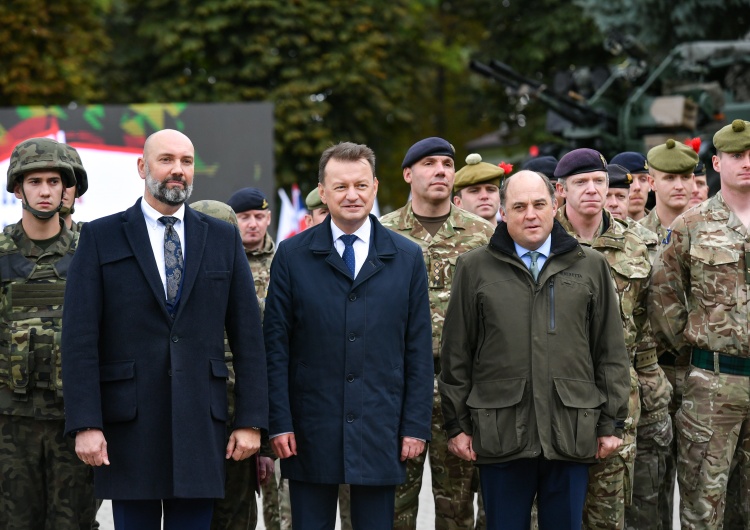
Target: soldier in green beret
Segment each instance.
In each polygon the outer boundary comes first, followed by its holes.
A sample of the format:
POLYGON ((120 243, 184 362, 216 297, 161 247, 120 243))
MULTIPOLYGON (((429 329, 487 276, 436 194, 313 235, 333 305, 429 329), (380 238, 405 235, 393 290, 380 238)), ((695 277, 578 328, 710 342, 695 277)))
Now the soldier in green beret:
MULTIPOLYGON (((711 198, 678 217, 672 225, 671 237, 658 254, 652 276, 649 311, 656 338, 664 348, 688 359, 691 366, 686 372, 681 406, 675 415, 675 426, 679 434, 677 469, 681 505, 680 524, 682 528, 718 529, 723 527, 727 481, 733 454, 739 446, 746 455, 750 442, 750 338, 747 324, 750 320, 750 253, 747 245, 750 222, 750 121, 736 120, 717 132, 713 138, 717 153, 711 160, 720 177, 721 190, 711 198)), ((750 462, 746 457, 739 460, 740 473, 744 480, 740 497, 744 520, 748 521, 747 505, 750 462)))
POLYGON ((305 217, 306 229, 321 223, 327 216, 329 212, 327 205, 323 203, 320 197, 319 192, 317 187, 314 187, 306 197, 305 202, 308 212, 305 217))
POLYGON ((93 528, 96 511, 92 470, 77 458, 73 438, 64 435, 64 412, 60 341, 64 293, 68 268, 77 246, 78 235, 67 228, 59 217, 66 189, 74 188, 76 183, 74 170, 62 156, 60 143, 48 138, 33 138, 17 144, 11 155, 7 176, 7 190, 23 203, 22 220, 5 228, 0 239, 0 528, 49 529, 93 528))
POLYGON ((500 199, 499 188, 501 179, 505 176, 505 171, 502 167, 484 162, 479 154, 474 153, 466 156, 466 165, 456 173, 453 189, 454 193, 453 201, 456 206, 475 214, 484 219, 494 226, 497 226, 497 217, 500 206, 500 199))

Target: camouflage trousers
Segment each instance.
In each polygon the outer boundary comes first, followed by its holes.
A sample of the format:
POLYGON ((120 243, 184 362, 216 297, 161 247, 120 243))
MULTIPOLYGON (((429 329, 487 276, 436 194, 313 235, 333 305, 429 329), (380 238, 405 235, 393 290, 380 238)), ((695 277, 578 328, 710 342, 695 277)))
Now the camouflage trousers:
POLYGON ((261 486, 263 514, 264 523, 266 530, 288 530, 292 528, 288 479, 281 479, 279 459, 275 459, 275 471, 274 475, 268 483, 261 486))
MULTIPOLYGON (((472 464, 459 458, 448 451, 446 435, 442 428, 444 424, 436 380, 435 379, 431 433, 432 439, 428 446, 429 458, 432 477, 432 489, 435 502, 435 530, 472 530, 474 526, 474 493, 472 489, 472 479, 474 475, 474 468, 472 464)), ((424 453, 419 457, 407 461, 407 475, 405 484, 399 485, 396 490, 394 530, 415 530, 417 526, 417 517, 420 491, 426 457, 424 453)))
POLYGON ((91 529, 95 522, 96 508, 93 485, 93 469, 81 462, 76 455, 74 438, 64 436, 64 420, 37 420, 27 417, 0 415, 0 529, 62 530, 71 529, 91 529))
POLYGON ((230 459, 226 461, 225 498, 215 500, 211 525, 211 530, 254 530, 257 522, 257 508, 255 490, 256 474, 255 457, 240 461, 230 459))
POLYGON ((664 504, 664 500, 660 498, 660 494, 664 494, 663 485, 666 472, 666 461, 669 456, 673 436, 672 419, 668 416, 661 421, 643 426, 639 425, 637 429, 636 450, 633 479, 633 499, 631 505, 625 507, 625 527, 629 530, 671 530, 671 526, 663 529, 659 512, 660 505, 664 504))
POLYGON ((737 450, 740 485, 740 510, 747 515, 750 502, 750 405, 750 377, 722 374, 692 366, 686 375, 682 406, 675 416, 675 425, 678 435, 677 475, 681 502, 680 522, 683 529, 723 529, 726 491, 732 460, 737 450))
POLYGON ((589 467, 589 480, 583 515, 583 529, 602 529, 623 530, 624 524, 625 506, 630 504, 632 496, 632 483, 636 446, 636 425, 640 418, 641 406, 639 385, 636 371, 631 366, 630 373, 630 391, 628 405, 628 414, 623 431, 623 443, 617 452, 589 467))
POLYGON ((679 359, 675 365, 662 365, 662 368, 673 388, 673 393, 669 408, 669 412, 672 422, 674 435, 668 451, 665 455, 665 466, 664 479, 660 487, 659 496, 659 505, 658 509, 660 522, 660 527, 664 530, 671 530, 673 526, 673 519, 674 507, 673 502, 675 490, 677 454, 677 434, 674 428, 675 415, 681 406, 685 379, 689 366, 686 359, 679 359))

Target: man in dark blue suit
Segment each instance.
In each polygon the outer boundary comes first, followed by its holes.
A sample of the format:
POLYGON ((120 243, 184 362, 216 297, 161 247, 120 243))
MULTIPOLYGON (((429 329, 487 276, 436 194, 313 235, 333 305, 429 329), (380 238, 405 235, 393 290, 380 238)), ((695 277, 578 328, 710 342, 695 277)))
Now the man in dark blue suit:
POLYGON ((432 339, 426 273, 420 247, 383 227, 370 212, 376 196, 375 155, 367 146, 341 142, 323 152, 319 167, 319 193, 331 213, 324 222, 280 244, 272 266, 264 323, 270 390, 269 433, 273 449, 281 459, 282 476, 289 479, 294 530, 334 528, 339 483, 350 484, 353 529, 392 529, 396 485, 405 481, 405 461, 422 453, 430 436, 433 383, 432 339))
POLYGON ((191 194, 194 171, 194 150, 191 141, 179 131, 165 130, 153 134, 145 141, 143 157, 138 160, 139 175, 145 180, 145 195, 131 209, 84 225, 77 254, 68 271, 62 339, 64 384, 66 391, 66 433, 75 437, 77 455, 94 468, 97 498, 111 498, 116 529, 159 529, 164 517, 164 529, 209 529, 214 498, 224 496, 224 459, 242 460, 254 454, 260 446, 260 429, 267 427, 267 381, 259 315, 251 275, 237 228, 192 210, 184 204, 191 194), (224 361, 224 334, 225 328, 234 357, 236 405, 234 431, 226 441, 228 367, 224 361))

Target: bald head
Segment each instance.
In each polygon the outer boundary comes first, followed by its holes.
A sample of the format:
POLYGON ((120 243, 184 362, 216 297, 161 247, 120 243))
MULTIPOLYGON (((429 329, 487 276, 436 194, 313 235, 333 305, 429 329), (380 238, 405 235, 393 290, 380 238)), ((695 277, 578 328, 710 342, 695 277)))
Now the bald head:
POLYGON ((527 170, 522 170, 514 174, 504 180, 500 191, 501 203, 501 208, 505 209, 507 197, 510 189, 519 185, 526 185, 538 180, 548 189, 551 200, 555 200, 555 190, 554 186, 544 174, 538 172, 527 170))
POLYGON ((144 149, 143 158, 147 159, 150 154, 158 147, 165 145, 176 145, 189 148, 189 150, 194 151, 192 143, 186 135, 174 129, 164 129, 151 134, 146 140, 144 144, 144 149))

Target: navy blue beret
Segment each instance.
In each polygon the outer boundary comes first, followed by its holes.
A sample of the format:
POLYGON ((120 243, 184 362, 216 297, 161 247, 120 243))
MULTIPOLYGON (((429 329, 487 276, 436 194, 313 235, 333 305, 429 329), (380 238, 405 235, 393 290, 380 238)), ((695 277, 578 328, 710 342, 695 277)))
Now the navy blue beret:
POLYGON ((551 180, 555 180, 554 173, 558 163, 558 160, 553 156, 540 156, 528 160, 523 164, 522 169, 538 172, 543 174, 551 180))
POLYGON ((269 205, 264 194, 259 188, 247 187, 236 191, 226 203, 237 213, 253 210, 264 210, 268 209, 269 205))
POLYGON ((630 173, 647 173, 649 168, 646 156, 638 152, 634 152, 622 152, 613 157, 610 161, 611 164, 618 164, 625 167, 630 173))
POLYGON ((563 156, 560 160, 554 172, 554 177, 558 179, 568 177, 573 175, 598 171, 607 171, 607 165, 606 160, 602 154, 595 150, 586 148, 580 148, 572 151, 563 156))
POLYGON ((632 174, 622 165, 610 163, 607 168, 609 180, 609 188, 622 188, 627 189, 633 181, 632 174))
POLYGON ((420 160, 428 156, 444 155, 453 158, 455 157, 455 149, 450 143, 443 139, 438 137, 430 137, 419 141, 410 147, 406 154, 402 164, 402 169, 413 165, 420 160))

